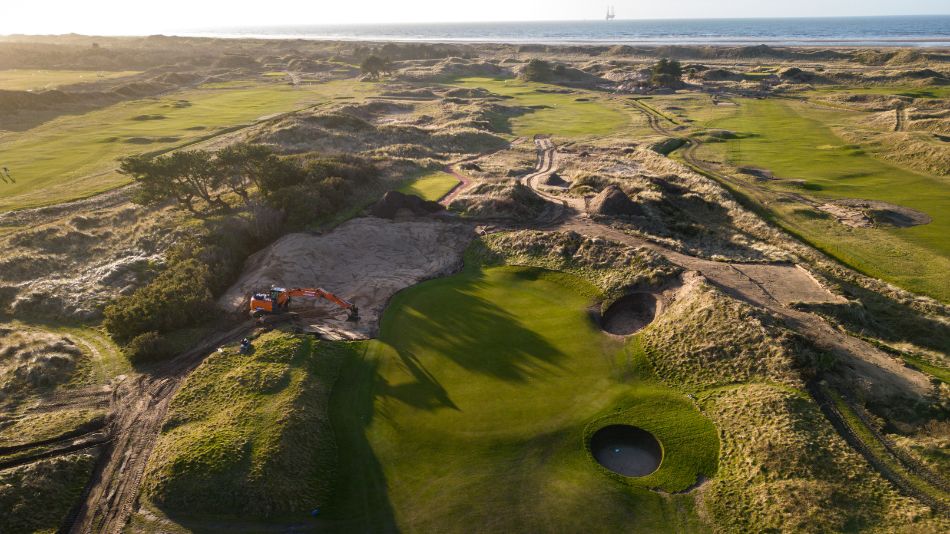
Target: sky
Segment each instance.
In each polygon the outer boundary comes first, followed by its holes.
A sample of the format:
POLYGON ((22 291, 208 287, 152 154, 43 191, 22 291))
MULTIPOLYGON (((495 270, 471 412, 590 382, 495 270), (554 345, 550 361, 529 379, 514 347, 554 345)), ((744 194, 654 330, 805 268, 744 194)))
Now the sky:
POLYGON ((608 4, 615 6, 617 19, 772 17, 907 15, 918 14, 950 14, 950 0, 803 0, 787 1, 757 0, 679 0, 663 2, 640 0, 479 0, 471 1, 431 0, 154 0, 0 0, 0 34, 41 34, 76 33, 110 35, 139 35, 233 26, 434 22, 516 21, 521 20, 585 20, 602 19, 608 4))

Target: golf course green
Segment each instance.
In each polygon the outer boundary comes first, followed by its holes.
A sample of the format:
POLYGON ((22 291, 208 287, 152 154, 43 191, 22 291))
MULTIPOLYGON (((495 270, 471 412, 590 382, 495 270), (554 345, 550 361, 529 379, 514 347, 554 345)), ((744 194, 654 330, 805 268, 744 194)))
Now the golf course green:
POLYGON ((330 415, 340 453, 337 485, 320 518, 361 531, 405 530, 426 532, 675 531, 700 527, 692 495, 677 493, 716 473, 719 447, 716 429, 685 396, 656 382, 636 337, 626 340, 602 333, 587 312, 600 296, 596 287, 572 275, 524 267, 468 268, 461 274, 424 283, 396 294, 382 320, 379 339, 363 343, 362 357, 346 362, 332 392, 330 415), (587 446, 592 432, 611 424, 633 425, 654 435, 662 447, 662 462, 656 471, 639 479, 614 474, 597 464, 587 446))
POLYGON ((402 193, 415 195, 426 200, 433 201, 437 201, 450 192, 459 184, 459 180, 452 175, 442 171, 434 171, 410 180, 398 189, 402 193))

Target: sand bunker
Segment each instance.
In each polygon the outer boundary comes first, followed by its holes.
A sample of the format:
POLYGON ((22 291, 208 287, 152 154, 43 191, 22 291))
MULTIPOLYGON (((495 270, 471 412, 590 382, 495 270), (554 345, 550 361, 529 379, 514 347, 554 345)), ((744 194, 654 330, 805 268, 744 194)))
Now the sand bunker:
POLYGON ((611 471, 629 477, 641 477, 653 473, 660 466, 663 456, 661 446, 654 436, 645 430, 630 425, 613 425, 602 428, 593 434, 590 443, 590 449, 593 456, 599 464, 611 471))
POLYGON ((620 298, 609 307, 602 317, 602 326, 605 331, 617 335, 629 335, 639 331, 651 323, 657 317, 661 302, 651 293, 634 293, 620 298))
POLYGON ((909 208, 880 201, 857 199, 844 199, 819 205, 818 209, 831 215, 843 225, 859 228, 879 226, 886 226, 902 228, 928 224, 932 221, 931 217, 925 213, 909 208))
POLYGON ((350 300, 359 306, 361 319, 358 323, 346 322, 344 312, 329 303, 296 298, 291 309, 299 313, 304 323, 333 338, 362 339, 377 335, 379 317, 390 298, 398 291, 424 280, 450 274, 461 265, 463 251, 474 236, 474 228, 468 224, 433 221, 406 221, 396 222, 372 217, 354 219, 323 235, 298 233, 285 236, 266 249, 248 258, 242 278, 219 299, 219 306, 228 311, 244 313, 250 293, 276 285, 287 287, 321 287, 350 300))

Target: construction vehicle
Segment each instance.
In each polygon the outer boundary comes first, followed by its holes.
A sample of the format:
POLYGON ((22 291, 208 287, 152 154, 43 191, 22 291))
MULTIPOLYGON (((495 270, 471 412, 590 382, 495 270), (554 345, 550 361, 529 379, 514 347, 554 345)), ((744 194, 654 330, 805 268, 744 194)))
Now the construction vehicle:
POLYGON ((253 318, 260 319, 268 315, 286 314, 290 312, 290 305, 293 298, 300 297, 321 298, 332 302, 348 312, 347 321, 358 321, 359 313, 356 305, 321 288, 301 288, 287 289, 280 287, 273 287, 267 292, 258 292, 253 294, 250 300, 250 312, 253 318))

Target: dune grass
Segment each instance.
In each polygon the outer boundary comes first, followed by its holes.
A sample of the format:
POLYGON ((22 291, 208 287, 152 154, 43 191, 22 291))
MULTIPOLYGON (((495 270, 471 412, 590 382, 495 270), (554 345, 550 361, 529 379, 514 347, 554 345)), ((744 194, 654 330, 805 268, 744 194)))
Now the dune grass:
POLYGON ((397 190, 403 193, 415 195, 430 201, 438 201, 446 195, 459 184, 459 180, 454 176, 448 173, 441 171, 436 171, 411 179, 397 190))
POLYGON ((462 78, 452 82, 453 85, 470 88, 482 88, 503 96, 511 97, 507 105, 534 107, 538 108, 527 113, 510 119, 507 126, 512 134, 516 136, 553 135, 561 137, 585 137, 612 134, 622 129, 631 122, 629 114, 619 109, 615 105, 603 102, 596 94, 588 91, 578 90, 568 94, 542 91, 564 91, 564 88, 546 84, 508 79, 478 78, 462 78), (578 101, 579 98, 589 99, 586 101, 578 101))
POLYGON ((96 409, 67 409, 58 411, 24 415, 7 426, 0 429, 0 447, 20 446, 40 441, 48 440, 72 433, 80 433, 85 429, 101 426, 106 415, 105 411, 96 409))
POLYGON ((366 343, 364 355, 345 364, 331 400, 331 415, 340 450, 340 477, 324 520, 362 531, 468 532, 479 531, 539 532, 562 531, 648 531, 700 530, 691 495, 656 493, 646 488, 680 491, 717 470, 718 438, 714 427, 685 397, 653 381, 646 358, 636 343, 625 344, 598 331, 584 311, 600 295, 592 285, 571 275, 523 267, 469 268, 463 274, 422 284, 396 295, 382 321, 379 340, 366 343), (595 463, 587 449, 586 438, 599 427, 619 420, 653 431, 666 452, 660 469, 648 477, 633 479, 612 475, 595 463))
POLYGON ((0 531, 6 534, 58 532, 65 517, 79 500, 95 466, 95 456, 85 453, 77 453, 43 460, 22 466, 0 471, 0 531))
POLYGON ((50 70, 28 69, 9 69, 0 71, 0 90, 24 90, 31 91, 57 88, 61 86, 80 83, 89 83, 105 79, 118 78, 138 74, 140 71, 98 71, 76 70, 50 70))
POLYGON ((743 99, 732 117, 713 121, 711 125, 739 133, 744 138, 702 145, 701 155, 710 159, 725 159, 735 166, 754 166, 768 169, 782 180, 759 184, 766 190, 778 195, 801 194, 818 199, 855 198, 885 201, 922 211, 933 218, 932 223, 908 228, 852 228, 843 226, 820 213, 805 209, 794 201, 774 202, 774 198, 762 200, 782 224, 817 247, 860 270, 911 290, 946 301, 950 300, 950 288, 945 274, 950 271, 950 215, 950 189, 945 179, 913 172, 889 164, 867 155, 860 146, 845 143, 829 126, 854 119, 849 111, 821 109, 787 101, 743 99))
POLYGON ((305 517, 311 509, 321 507, 328 494, 335 470, 336 444, 326 414, 330 390, 341 361, 347 357, 347 345, 318 343, 308 338, 274 331, 255 340, 252 354, 240 354, 234 346, 210 356, 186 381, 174 398, 146 474, 144 493, 160 510, 187 521, 211 515, 276 520, 287 515, 305 517))
POLYGON ((359 95, 372 88, 362 88, 350 80, 295 88, 285 84, 248 82, 221 88, 198 88, 160 97, 119 103, 103 109, 77 115, 60 117, 25 132, 0 136, 0 165, 8 167, 17 184, 0 184, 0 211, 51 204, 86 196, 112 188, 127 182, 127 178, 115 172, 115 159, 129 154, 168 150, 194 142, 236 126, 252 123, 265 117, 302 108, 324 101, 337 92, 359 95))

